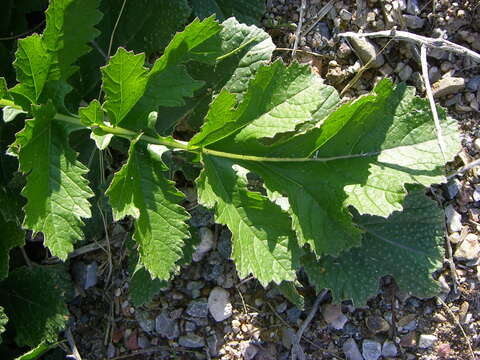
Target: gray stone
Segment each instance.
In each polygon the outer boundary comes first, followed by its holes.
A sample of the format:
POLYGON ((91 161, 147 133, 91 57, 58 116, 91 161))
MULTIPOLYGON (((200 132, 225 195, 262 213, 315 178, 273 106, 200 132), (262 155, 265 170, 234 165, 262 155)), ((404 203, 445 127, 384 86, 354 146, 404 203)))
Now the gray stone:
POLYGON ((405 65, 401 71, 399 73, 399 77, 401 81, 407 81, 411 76, 413 72, 412 68, 408 65, 405 65))
POLYGON ((203 338, 202 337, 192 333, 188 333, 188 334, 179 338, 179 345, 188 348, 201 348, 205 346, 205 342, 203 338))
POLYGON ((389 341, 385 341, 382 347, 382 353, 381 353, 383 357, 396 357, 398 352, 396 346, 393 342, 389 341))
POLYGON ((480 89, 480 76, 473 76, 468 82, 466 86, 469 91, 475 92, 480 89))
POLYGON ((141 328, 144 332, 148 333, 152 333, 155 328, 155 321, 154 319, 149 317, 148 313, 145 312, 138 309, 135 313, 135 317, 141 328))
POLYGON ((429 79, 431 83, 434 83, 441 79, 441 73, 438 67, 437 66, 433 66, 429 68, 429 79))
POLYGON ((460 190, 461 186, 461 184, 459 180, 455 178, 447 183, 447 192, 448 198, 449 200, 453 200, 458 194, 460 190))
POLYGON ((249 342, 245 341, 240 343, 239 348, 242 354, 244 360, 251 360, 256 356, 259 351, 258 347, 257 347, 249 342))
POLYGON ((111 343, 110 343, 107 348, 107 358, 112 359, 110 358, 114 358, 116 355, 116 350, 115 346, 111 343))
POLYGON ((366 319, 366 325, 369 330, 373 333, 375 334, 385 332, 389 330, 390 326, 388 322, 380 316, 375 315, 373 316, 368 316, 366 319))
POLYGON ((231 255, 231 239, 232 235, 230 231, 228 229, 224 228, 221 232, 219 236, 217 247, 217 249, 219 253, 224 259, 229 260, 231 255))
POLYGON ((157 334, 171 340, 177 338, 180 334, 178 322, 170 318, 166 313, 162 312, 155 320, 155 330, 157 334))
POLYGON ((426 20, 421 18, 418 16, 405 14, 403 16, 406 26, 410 29, 418 29, 423 28, 424 25, 426 20))
POLYGON ((475 188, 473 195, 474 202, 475 201, 477 202, 480 201, 480 187, 478 184, 475 188))
POLYGON ((286 311, 284 310, 286 310, 288 306, 286 302, 283 302, 279 304, 275 307, 277 313, 281 314, 282 313, 286 311))
POLYGON ((220 322, 226 319, 232 315, 233 308, 229 298, 229 292, 224 289, 220 287, 215 287, 210 293, 208 299, 208 309, 210 313, 215 320, 215 321, 220 322))
POLYGON ((200 242, 197 246, 192 256, 192 260, 195 262, 201 261, 206 254, 215 246, 215 240, 213 232, 209 228, 205 227, 201 227, 199 230, 200 242))
POLYGON ((208 304, 206 300, 203 299, 199 300, 191 301, 188 305, 186 311, 187 314, 191 316, 196 317, 202 318, 207 317, 208 313, 208 304))
POLYGON ((381 344, 379 342, 371 340, 364 340, 362 344, 362 353, 365 360, 376 360, 381 356, 382 348, 381 344))
POLYGON ((450 232, 459 232, 462 230, 463 226, 461 220, 461 214, 460 214, 454 209, 453 205, 449 205, 445 210, 445 212, 447 220, 447 225, 450 232))
POLYGON ((199 205, 190 210, 191 217, 189 221, 192 226, 198 228, 208 226, 213 224, 214 223, 213 218, 213 212, 204 207, 200 205, 199 205))
POLYGON ((408 0, 407 5, 406 12, 412 15, 416 15, 420 14, 421 11, 419 5, 418 0, 408 0))
POLYGON ((458 77, 451 77, 447 76, 438 81, 432 85, 433 96, 436 98, 440 98, 451 94, 455 94, 459 92, 465 88, 465 79, 458 77))
POLYGON ((138 346, 142 349, 150 348, 151 344, 148 338, 144 336, 139 336, 137 340, 138 346))
POLYGON ((454 256, 457 260, 464 261, 470 261, 478 259, 480 254, 480 246, 478 236, 474 234, 468 234, 465 238, 460 244, 455 251, 454 256))
POLYGON ((186 291, 190 297, 194 299, 199 297, 200 295, 200 290, 205 286, 204 282, 200 281, 189 281, 186 286, 186 291))
POLYGON ((82 262, 76 262, 73 267, 73 277, 77 285, 85 290, 91 287, 94 287, 97 283, 97 271, 98 267, 95 261, 89 264, 86 264, 82 262))
POLYGON ((436 336, 427 334, 421 334, 419 339, 418 346, 419 348, 424 349, 431 348, 435 343, 438 339, 436 336))
POLYGON ((210 356, 215 357, 217 357, 219 352, 218 350, 219 346, 218 338, 216 334, 213 334, 207 337, 207 344, 210 356))
POLYGON ((349 21, 352 19, 352 14, 347 10, 343 8, 340 11, 339 15, 342 20, 349 21))
POLYGON ((186 321, 184 327, 185 328, 185 332, 192 332, 196 330, 197 326, 195 323, 195 322, 190 321, 186 321))
POLYGON ((353 37, 349 39, 356 53, 361 60, 365 64, 371 61, 370 66, 376 68, 380 68, 385 62, 384 56, 378 53, 376 46, 368 40, 363 38, 353 37))
POLYGON ((342 347, 342 349, 344 353, 347 360, 364 360, 360 351, 358 347, 358 346, 353 338, 348 338, 350 339, 346 340, 342 347))
POLYGON ((348 318, 343 314, 341 310, 341 306, 336 304, 327 304, 323 309, 322 314, 327 324, 333 328, 337 330, 341 330, 348 321, 348 318))

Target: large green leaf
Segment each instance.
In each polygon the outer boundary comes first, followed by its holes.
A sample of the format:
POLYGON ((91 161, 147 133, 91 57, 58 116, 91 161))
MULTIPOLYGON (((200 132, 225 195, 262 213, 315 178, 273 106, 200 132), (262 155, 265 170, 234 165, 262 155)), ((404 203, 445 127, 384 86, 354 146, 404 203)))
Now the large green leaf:
POLYGON ((0 283, 0 306, 4 307, 10 321, 17 331, 15 340, 18 346, 24 346, 35 347, 43 341, 56 342, 58 332, 64 328, 69 315, 65 300, 65 293, 70 289, 66 281, 66 273, 61 268, 49 268, 38 266, 34 268, 20 268, 11 273, 7 279, 0 283))
POLYGON ((37 104, 48 81, 55 81, 62 80, 63 85, 57 84, 52 87, 65 87, 64 83, 78 68, 72 65, 82 56, 90 50, 89 44, 99 34, 94 26, 101 20, 101 14, 97 9, 99 5, 99 0, 52 0, 46 13, 46 27, 43 35, 34 34, 19 41, 18 49, 16 55, 15 67, 19 84, 12 89, 12 94, 24 97, 31 103, 37 104))
POLYGON ((241 104, 236 107, 236 96, 227 91, 222 91, 212 104, 204 125, 199 133, 194 136, 190 143, 191 147, 202 147, 219 141, 241 130, 242 141, 247 141, 251 138, 258 139, 273 138, 276 134, 292 132, 301 124, 314 120, 314 115, 320 106, 326 107, 325 101, 332 109, 338 102, 338 96, 333 88, 324 84, 320 78, 312 73, 309 68, 295 63, 287 67, 279 60, 268 66, 261 66, 258 70, 254 79, 250 82, 241 104))
POLYGON ((311 282, 319 291, 324 288, 331 288, 336 303, 346 299, 353 299, 357 306, 365 305, 368 298, 377 294, 380 276, 393 275, 403 292, 411 292, 414 296, 426 297, 435 295, 438 291, 438 283, 434 281, 431 274, 442 266, 443 254, 444 219, 443 211, 437 206, 435 202, 424 195, 424 189, 412 191, 405 199, 403 212, 393 212, 387 219, 381 217, 365 215, 356 217, 356 222, 365 233, 361 247, 342 253, 338 258, 326 257, 319 260, 312 254, 304 257, 302 262, 311 282))
POLYGON ((0 306, 0 345, 2 342, 2 338, 1 336, 4 331, 5 333, 5 327, 8 321, 8 318, 5 313, 3 307, 0 306))
POLYGON ((221 54, 218 32, 222 29, 211 17, 201 22, 197 19, 182 32, 177 34, 167 47, 164 53, 155 63, 149 72, 144 66, 145 58, 144 54, 135 55, 121 47, 103 70, 103 88, 106 94, 106 100, 104 107, 109 113, 111 121, 115 125, 126 119, 122 126, 136 130, 147 128, 146 123, 149 112, 158 110, 159 106, 179 106, 185 104, 184 98, 193 96, 195 90, 204 85, 203 81, 194 80, 188 73, 184 64, 193 60, 205 63, 214 63, 216 58, 221 54))
POLYGON ((260 28, 239 23, 234 17, 222 22, 220 36, 222 54, 214 65, 191 62, 187 64, 189 72, 194 79, 204 81, 206 86, 196 92, 194 98, 187 99, 184 106, 177 108, 164 107, 160 109, 161 120, 156 126, 162 134, 171 133, 173 129, 182 118, 188 117, 188 122, 196 128, 201 125, 209 107, 212 98, 224 88, 235 94, 240 98, 247 88, 249 82, 261 64, 270 61, 275 46, 267 33, 260 28))
MULTIPOLYGON (((264 123, 264 119, 252 117, 246 125, 231 135, 206 147, 219 151, 241 154, 239 164, 262 176, 268 189, 287 196, 290 204, 294 227, 301 244, 308 243, 317 255, 326 254, 337 255, 343 250, 360 244, 360 230, 353 223, 348 206, 353 205, 362 213, 386 216, 402 207, 406 183, 427 185, 444 181, 444 160, 440 151, 433 121, 427 101, 415 97, 415 90, 404 85, 394 86, 386 79, 376 87, 373 93, 341 108, 324 118, 329 112, 323 111, 321 104, 318 112, 324 119, 312 128, 289 137, 280 137, 272 143, 265 142, 265 134, 256 135, 252 130, 264 123), (243 155, 254 156, 251 160, 243 155)), ((444 111, 439 111, 446 145, 446 160, 451 159, 459 149, 458 134, 454 121, 447 119, 444 111)), ((222 118, 218 119, 213 112, 215 108, 215 101, 212 105, 212 115, 206 118, 213 123, 208 128, 219 129, 206 137, 221 138, 214 134, 226 132, 217 125, 224 123, 224 118, 236 118, 223 108, 222 118)), ((243 103, 230 111, 236 113, 249 105, 242 105, 250 99, 246 96, 243 103)), ((272 136, 278 131, 278 127, 271 127, 272 136)), ((237 127, 234 122, 230 128, 237 127)))
POLYGON ((115 219, 119 220, 129 215, 135 218, 135 227, 134 240, 138 243, 139 261, 151 274, 153 278, 168 280, 176 267, 176 263, 182 256, 182 248, 189 235, 188 227, 185 223, 188 219, 188 214, 180 204, 183 200, 183 195, 177 191, 173 183, 165 178, 162 172, 168 169, 161 159, 161 151, 158 147, 144 144, 133 140, 130 147, 128 161, 115 175, 107 192, 109 197, 115 219))
POLYGON ((8 275, 9 263, 9 254, 11 249, 18 246, 22 246, 24 244, 25 236, 25 232, 13 221, 6 221, 2 215, 0 215, 0 239, 1 237, 0 246, 0 280, 2 280, 8 275))
POLYGON ((217 18, 221 19, 225 19, 229 17, 236 17, 240 22, 248 24, 259 24, 261 19, 265 12, 265 0, 189 0, 196 16, 202 18, 210 16, 212 14, 216 14, 217 18))
POLYGON ((44 234, 44 242, 53 254, 64 260, 73 249, 73 243, 83 238, 81 227, 83 223, 82 218, 89 218, 91 214, 89 200, 93 195, 84 176, 87 172, 87 168, 76 159, 76 154, 69 145, 67 130, 63 128, 61 124, 53 120, 55 109, 51 104, 43 106, 34 106, 32 110, 35 118, 26 121, 25 128, 17 135, 16 142, 11 146, 10 151, 18 155, 21 171, 27 175, 27 183, 21 194, 28 200, 24 210, 25 214, 24 227, 44 234))
POLYGON ((265 286, 272 281, 278 284, 285 280, 294 280, 300 251, 295 243, 288 215, 262 195, 247 190, 245 180, 236 171, 241 172, 241 169, 236 169, 231 161, 211 156, 203 156, 204 168, 197 182, 200 203, 210 208, 215 206, 216 221, 229 227, 232 233, 232 257, 235 262, 240 277, 246 277, 251 273, 265 286))

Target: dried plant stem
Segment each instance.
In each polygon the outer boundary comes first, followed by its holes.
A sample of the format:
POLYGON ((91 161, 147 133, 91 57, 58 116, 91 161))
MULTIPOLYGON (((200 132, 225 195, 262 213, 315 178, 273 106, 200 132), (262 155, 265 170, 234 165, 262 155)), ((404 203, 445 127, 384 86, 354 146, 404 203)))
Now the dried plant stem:
POLYGON ((306 0, 302 0, 301 3, 299 15, 299 20, 297 28, 295 34, 295 39, 293 48, 292 53, 292 58, 295 58, 296 54, 296 51, 298 47, 299 41, 301 36, 301 32, 303 23, 304 16, 304 12, 306 8, 306 0))

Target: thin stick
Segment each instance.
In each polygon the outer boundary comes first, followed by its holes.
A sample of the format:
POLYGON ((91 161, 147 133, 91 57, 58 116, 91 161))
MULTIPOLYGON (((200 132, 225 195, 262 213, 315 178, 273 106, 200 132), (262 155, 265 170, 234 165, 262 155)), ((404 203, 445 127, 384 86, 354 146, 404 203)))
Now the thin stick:
POLYGON ((328 13, 332 8, 335 1, 336 0, 331 0, 326 4, 324 5, 317 15, 316 19, 312 25, 307 29, 303 35, 306 36, 328 13))
POLYGON ((303 25, 304 12, 306 8, 306 0, 302 0, 299 15, 299 20, 295 35, 295 39, 293 48, 292 53, 292 58, 295 58, 297 48, 298 48, 299 41, 301 34, 302 25, 303 25))
POLYGON ((453 174, 447 177, 447 179, 450 179, 458 175, 459 176, 461 176, 466 172, 472 169, 477 166, 480 166, 480 159, 478 159, 474 161, 467 164, 461 168, 453 174))
POLYGON ((453 319, 455 323, 459 328, 467 344, 470 354, 472 360, 476 360, 475 354, 474 354, 470 340, 461 324, 459 320, 452 311, 443 300, 439 297, 437 297, 437 298, 445 308, 446 310, 453 319))
POLYGON ((462 46, 447 40, 436 38, 431 38, 419 35, 404 31, 398 31, 393 29, 389 30, 367 33, 362 33, 346 32, 338 34, 338 36, 343 37, 372 38, 391 37, 397 40, 402 40, 422 44, 430 48, 436 48, 447 51, 470 57, 475 61, 480 63, 480 55, 474 51, 462 46))
POLYGON ((441 128, 437 110, 430 83, 428 71, 427 54, 427 46, 424 44, 422 44, 421 49, 421 58, 422 72, 426 90, 427 97, 429 101, 430 106, 434 122, 437 135, 437 140, 445 163, 447 162, 446 155, 444 140, 443 139, 442 128, 441 128))
POLYGON ((295 336, 293 340, 291 358, 292 360, 296 360, 298 354, 301 360, 305 359, 305 355, 300 345, 300 339, 302 338, 303 334, 313 319, 315 315, 318 310, 320 304, 325 298, 328 293, 328 289, 324 289, 317 297, 310 312, 305 320, 300 327, 295 336))
POLYGON ((70 327, 68 327, 65 331, 65 335, 69 344, 72 354, 67 356, 67 358, 69 358, 77 360, 82 360, 81 356, 79 353, 74 340, 70 327))

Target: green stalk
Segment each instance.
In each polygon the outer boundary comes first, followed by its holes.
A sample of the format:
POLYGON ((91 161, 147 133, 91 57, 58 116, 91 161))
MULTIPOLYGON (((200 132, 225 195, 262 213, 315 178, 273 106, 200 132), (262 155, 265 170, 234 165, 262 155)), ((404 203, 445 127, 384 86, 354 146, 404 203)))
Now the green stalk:
MULTIPOLYGON (((193 149, 188 147, 188 144, 176 140, 172 138, 156 137, 145 135, 141 135, 139 139, 151 144, 161 145, 194 153, 198 153, 236 160, 259 162, 325 162, 343 159, 349 159, 353 158, 374 156, 379 154, 378 152, 361 154, 353 154, 330 157, 318 158, 311 158, 307 157, 303 158, 264 157, 223 152, 206 148, 197 148, 193 149)), ((104 132, 128 139, 132 139, 140 135, 133 131, 121 127, 102 124, 96 126, 104 132)), ((92 129, 83 124, 78 116, 72 116, 57 113, 54 117, 56 120, 82 127, 86 129, 92 129)), ((22 108, 11 101, 6 99, 0 99, 0 107, 8 106, 22 111, 22 108)))

